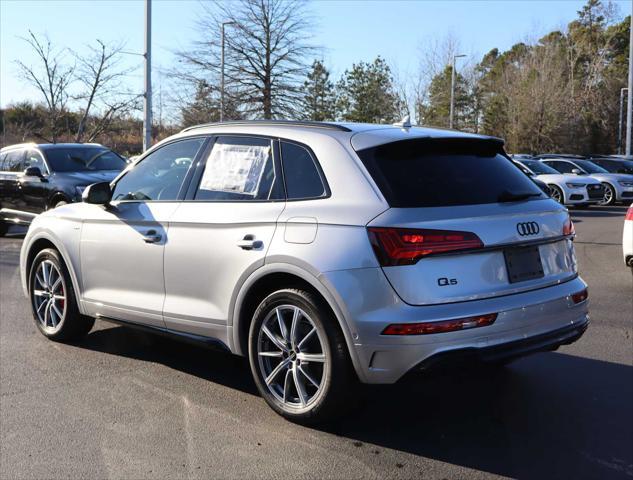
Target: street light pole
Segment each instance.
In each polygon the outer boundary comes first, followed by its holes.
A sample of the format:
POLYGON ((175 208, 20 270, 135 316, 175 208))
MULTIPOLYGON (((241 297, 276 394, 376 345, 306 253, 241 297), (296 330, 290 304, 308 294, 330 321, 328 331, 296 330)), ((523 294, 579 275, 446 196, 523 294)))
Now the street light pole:
POLYGON ((223 22, 221 25, 221 89, 220 96, 221 94, 220 103, 220 121, 222 122, 224 119, 225 90, 225 26, 234 24, 236 22, 231 21, 227 22, 223 22))
POLYGON ((628 85, 627 114, 626 139, 626 155, 631 156, 632 127, 633 113, 633 95, 630 93, 633 92, 633 14, 631 15, 630 32, 629 59, 628 85))
POLYGON ((456 58, 464 57, 467 55, 462 54, 458 55, 453 55, 451 78, 450 106, 449 123, 449 128, 451 129, 453 128, 454 108, 455 84, 456 78, 456 58))
POLYGON ((144 95, 144 112, 143 135, 143 151, 146 151, 151 145, 152 115, 152 103, 151 80, 151 0, 145 0, 145 32, 144 75, 145 90, 144 95))
POLYGON ((617 150, 617 154, 622 154, 622 136, 623 124, 624 96, 624 92, 628 92, 628 88, 624 87, 626 88, 621 88, 620 93, 619 115, 618 134, 617 150))

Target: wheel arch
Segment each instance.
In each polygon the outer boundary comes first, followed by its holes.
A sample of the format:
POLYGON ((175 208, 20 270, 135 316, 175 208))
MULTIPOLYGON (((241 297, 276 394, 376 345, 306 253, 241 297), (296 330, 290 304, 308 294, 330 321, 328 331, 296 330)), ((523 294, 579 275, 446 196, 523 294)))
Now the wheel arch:
POLYGON ((49 235, 41 233, 30 239, 27 248, 23 266, 23 285, 26 296, 28 295, 30 271, 34 260, 39 252, 47 248, 55 249, 59 254, 65 265, 70 275, 72 284, 77 300, 79 311, 83 313, 80 299, 81 293, 77 276, 72 262, 68 253, 61 242, 49 235))
POLYGON ((336 300, 335 296, 316 276, 297 266, 290 264, 267 264, 251 274, 242 285, 233 303, 229 337, 231 351, 238 355, 245 356, 248 351, 248 332, 254 311, 262 300, 270 293, 281 288, 303 288, 318 296, 327 306, 336 319, 345 339, 349 354, 358 376, 362 375, 362 370, 359 365, 359 359, 356 354, 352 334, 345 319, 345 312, 336 300))
POLYGON ((58 201, 65 201, 68 203, 72 203, 72 199, 65 193, 62 191, 57 190, 51 193, 47 202, 47 209, 52 209, 58 201))

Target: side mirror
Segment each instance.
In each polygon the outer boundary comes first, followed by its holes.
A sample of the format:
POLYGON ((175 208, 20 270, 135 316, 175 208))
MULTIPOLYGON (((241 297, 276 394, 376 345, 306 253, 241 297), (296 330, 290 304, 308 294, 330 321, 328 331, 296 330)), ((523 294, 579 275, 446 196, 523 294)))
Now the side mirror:
POLYGON ((37 177, 41 179, 43 179, 43 175, 39 167, 32 166, 25 168, 24 172, 24 176, 29 177, 37 177))
POLYGON ((575 175, 582 175, 583 173, 580 169, 576 168, 575 168, 571 170, 571 173, 575 175))
POLYGON ((101 182, 87 186, 83 192, 82 197, 82 201, 86 203, 101 205, 106 205, 110 202, 112 194, 109 182, 101 182))

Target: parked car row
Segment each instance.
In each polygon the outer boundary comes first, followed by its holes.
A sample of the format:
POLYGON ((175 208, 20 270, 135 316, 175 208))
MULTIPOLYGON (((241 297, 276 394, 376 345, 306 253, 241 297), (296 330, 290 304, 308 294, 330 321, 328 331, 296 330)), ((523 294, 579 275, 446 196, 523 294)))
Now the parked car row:
POLYGON ((527 174, 543 182, 549 187, 551 196, 561 204, 573 206, 588 206, 594 204, 611 205, 618 202, 629 203, 633 198, 633 161, 615 156, 611 157, 592 157, 588 158, 576 155, 554 154, 543 154, 532 157, 524 153, 511 156, 516 164, 527 174))
POLYGON ((99 144, 37 144, 30 143, 11 146, 0 150, 0 235, 4 234, 10 223, 27 224, 39 213, 72 202, 80 201, 83 190, 89 185, 94 183, 113 180, 128 164, 125 158, 113 151, 99 144))

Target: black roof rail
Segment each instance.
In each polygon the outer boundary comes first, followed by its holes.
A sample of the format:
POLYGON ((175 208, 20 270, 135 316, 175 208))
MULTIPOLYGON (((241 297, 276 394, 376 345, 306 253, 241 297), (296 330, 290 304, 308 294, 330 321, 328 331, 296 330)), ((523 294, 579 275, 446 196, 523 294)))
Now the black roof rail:
POLYGON ((311 121, 279 120, 240 120, 234 121, 214 122, 197 125, 185 128, 180 132, 182 133, 196 129, 215 126, 222 126, 233 125, 237 126, 244 125, 293 126, 297 126, 329 129, 347 132, 351 132, 352 130, 346 126, 334 123, 311 121))

